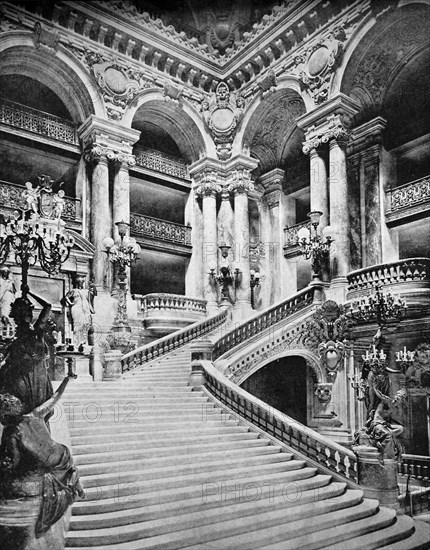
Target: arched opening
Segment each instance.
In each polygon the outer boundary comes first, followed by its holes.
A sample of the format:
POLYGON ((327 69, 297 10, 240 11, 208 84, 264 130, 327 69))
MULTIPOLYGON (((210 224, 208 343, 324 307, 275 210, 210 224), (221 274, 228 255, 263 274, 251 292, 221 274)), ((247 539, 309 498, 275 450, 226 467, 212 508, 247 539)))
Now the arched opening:
POLYGON ((136 165, 130 172, 130 209, 133 216, 146 233, 134 235, 141 245, 140 261, 132 268, 131 287, 133 293, 143 295, 155 293, 168 293, 182 295, 186 293, 185 284, 186 272, 191 252, 190 228, 185 225, 185 212, 191 186, 188 171, 188 165, 197 159, 200 151, 204 149, 203 140, 194 122, 178 106, 166 101, 150 100, 139 107, 134 116, 131 127, 140 131, 140 138, 135 145, 133 151, 136 158, 136 165))
POLYGON ((305 425, 308 425, 309 415, 308 411, 312 404, 308 398, 309 392, 309 387, 313 382, 313 373, 302 356, 286 356, 271 362, 255 372, 241 384, 242 388, 271 406, 305 425))

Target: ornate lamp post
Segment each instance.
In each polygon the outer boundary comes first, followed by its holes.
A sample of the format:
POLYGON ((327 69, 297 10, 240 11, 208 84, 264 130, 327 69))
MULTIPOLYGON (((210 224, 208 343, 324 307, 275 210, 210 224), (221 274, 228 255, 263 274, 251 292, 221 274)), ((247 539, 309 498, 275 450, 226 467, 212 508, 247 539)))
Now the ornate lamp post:
POLYGON ((251 308, 255 310, 254 292, 254 288, 259 286, 260 284, 260 276, 261 276, 260 272, 256 271, 252 269, 251 271, 250 269, 250 278, 251 298, 251 308))
MULTIPOLYGON (((241 276, 241 272, 237 267, 233 273, 229 266, 225 266, 221 267, 218 276, 216 273, 216 266, 211 266, 209 274, 212 281, 216 282, 220 285, 221 289, 221 300, 223 303, 230 302, 229 291, 229 286, 233 285, 237 286, 240 282, 241 276)), ((223 260, 227 259, 229 251, 231 247, 223 242, 219 247, 223 260)))
POLYGON ((315 282, 320 281, 320 275, 323 261, 327 256, 329 252, 331 244, 334 240, 328 235, 324 241, 323 237, 318 233, 318 228, 322 214, 320 211, 311 211, 308 215, 311 221, 311 229, 308 235, 302 237, 298 236, 298 244, 300 248, 300 252, 304 255, 306 259, 311 259, 312 278, 315 282))
POLYGON ((127 288, 127 269, 136 260, 141 249, 133 237, 127 237, 127 232, 130 224, 122 220, 122 221, 114 223, 118 228, 120 241, 115 243, 113 239, 108 236, 103 242, 106 249, 104 251, 115 268, 118 280, 119 294, 118 308, 117 315, 114 322, 116 327, 128 327, 126 298, 127 288))

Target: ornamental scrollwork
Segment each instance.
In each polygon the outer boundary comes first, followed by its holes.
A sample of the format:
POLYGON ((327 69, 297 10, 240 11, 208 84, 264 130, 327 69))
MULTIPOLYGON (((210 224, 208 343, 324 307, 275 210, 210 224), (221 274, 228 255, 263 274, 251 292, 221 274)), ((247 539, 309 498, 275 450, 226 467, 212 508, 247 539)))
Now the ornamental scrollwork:
POLYGON ((344 358, 345 344, 349 336, 350 320, 344 313, 344 308, 331 300, 327 300, 321 307, 317 309, 310 321, 308 321, 306 329, 314 343, 318 348, 318 353, 324 367, 330 376, 334 376, 341 367, 344 358))
POLYGON ((237 128, 239 122, 243 115, 245 104, 245 100, 238 94, 231 94, 228 85, 224 82, 219 82, 214 96, 210 102, 207 98, 202 101, 201 108, 202 118, 208 127, 216 146, 218 158, 221 160, 228 160, 231 156, 232 144, 237 128))
POLYGON ((427 343, 420 343, 415 349, 413 364, 406 370, 406 386, 409 388, 421 388, 430 391, 430 345, 427 343))

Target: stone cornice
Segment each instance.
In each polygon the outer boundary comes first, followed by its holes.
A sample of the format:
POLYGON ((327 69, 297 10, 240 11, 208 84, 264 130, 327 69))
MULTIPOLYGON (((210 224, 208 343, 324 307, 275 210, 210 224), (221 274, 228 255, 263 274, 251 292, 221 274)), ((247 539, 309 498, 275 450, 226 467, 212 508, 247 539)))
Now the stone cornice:
POLYGON ((348 145, 348 153, 352 154, 356 154, 366 150, 374 146, 378 146, 382 143, 383 135, 387 122, 384 118, 379 116, 351 130, 350 141, 348 145))
POLYGON ((282 183, 284 179, 285 175, 285 170, 278 168, 276 168, 264 174, 259 177, 259 182, 263 187, 265 189, 266 193, 270 192, 274 190, 278 190, 282 189, 282 183))
POLYGON ((124 155, 132 155, 132 151, 133 145, 140 139, 140 131, 125 127, 117 123, 91 115, 78 129, 78 134, 85 147, 89 145, 95 145, 100 146, 124 155))
POLYGON ((189 39, 184 35, 150 17, 143 26, 132 16, 121 15, 118 10, 102 9, 103 2, 57 2, 50 21, 16 6, 11 2, 3 2, 3 11, 6 18, 32 30, 37 21, 58 30, 58 42, 64 47, 101 51, 116 58, 126 65, 148 73, 148 78, 156 86, 163 87, 167 81, 184 87, 182 94, 186 99, 200 102, 203 98, 200 94, 214 90, 221 79, 226 81, 231 89, 240 89, 245 98, 272 88, 278 75, 295 71, 294 58, 299 52, 326 35, 331 36, 337 25, 351 29, 370 8, 369 0, 354 3, 345 7, 337 3, 328 3, 321 0, 306 0, 302 2, 296 1, 292 6, 275 8, 273 13, 254 26, 254 30, 246 35, 242 46, 225 56, 215 56, 206 52, 204 46, 196 44, 196 39, 189 39), (109 36, 109 46, 105 46, 105 35, 109 36), (59 24, 60 17, 67 22, 65 26, 59 24), (268 83, 261 82, 269 77, 268 83))

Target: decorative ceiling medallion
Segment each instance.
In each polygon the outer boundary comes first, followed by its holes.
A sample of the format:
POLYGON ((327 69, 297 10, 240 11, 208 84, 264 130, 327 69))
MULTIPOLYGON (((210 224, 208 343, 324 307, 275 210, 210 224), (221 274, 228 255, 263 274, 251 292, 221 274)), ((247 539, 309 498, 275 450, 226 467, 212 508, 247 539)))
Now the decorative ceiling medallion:
POLYGON ((203 100, 201 108, 202 116, 210 131, 217 149, 217 153, 220 160, 228 160, 231 156, 231 152, 232 144, 238 123, 242 117, 245 104, 245 102, 239 94, 231 94, 228 85, 224 82, 220 82, 216 89, 215 95, 210 102, 208 99, 203 100))

